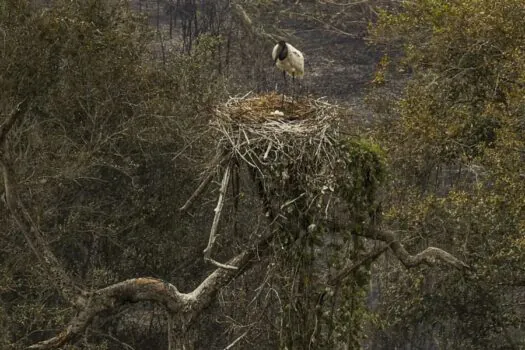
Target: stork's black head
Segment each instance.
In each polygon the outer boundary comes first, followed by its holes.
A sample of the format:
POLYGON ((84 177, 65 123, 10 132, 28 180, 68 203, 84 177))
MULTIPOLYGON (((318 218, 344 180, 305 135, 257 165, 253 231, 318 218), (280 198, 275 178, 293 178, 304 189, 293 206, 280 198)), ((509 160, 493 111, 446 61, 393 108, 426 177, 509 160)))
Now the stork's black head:
POLYGON ((281 40, 281 41, 278 42, 279 48, 278 52, 278 56, 277 56, 279 60, 283 60, 287 57, 288 53, 288 49, 286 43, 286 42, 281 40))

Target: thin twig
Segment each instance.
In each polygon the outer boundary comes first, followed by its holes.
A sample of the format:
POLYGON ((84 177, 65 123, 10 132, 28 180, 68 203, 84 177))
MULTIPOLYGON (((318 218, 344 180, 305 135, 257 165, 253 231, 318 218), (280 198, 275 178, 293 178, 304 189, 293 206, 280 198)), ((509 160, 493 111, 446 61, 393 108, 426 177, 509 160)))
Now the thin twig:
POLYGON ((242 334, 242 335, 237 338, 230 344, 226 347, 225 346, 224 350, 228 350, 230 349, 238 342, 248 334, 248 331, 247 331, 242 334))
POLYGON ((18 103, 13 110, 7 119, 0 127, 0 147, 4 142, 8 133, 14 124, 17 119, 27 110, 28 105, 28 101, 29 100, 25 99, 18 103))
POLYGON ((214 174, 214 172, 213 171, 209 171, 205 178, 204 178, 195 191, 181 208, 179 208, 180 211, 184 211, 188 209, 190 207, 197 197, 201 195, 213 178, 214 174))
POLYGON ((231 265, 221 263, 211 258, 207 257, 205 257, 205 261, 209 262, 215 266, 221 268, 229 270, 238 270, 238 267, 231 265))

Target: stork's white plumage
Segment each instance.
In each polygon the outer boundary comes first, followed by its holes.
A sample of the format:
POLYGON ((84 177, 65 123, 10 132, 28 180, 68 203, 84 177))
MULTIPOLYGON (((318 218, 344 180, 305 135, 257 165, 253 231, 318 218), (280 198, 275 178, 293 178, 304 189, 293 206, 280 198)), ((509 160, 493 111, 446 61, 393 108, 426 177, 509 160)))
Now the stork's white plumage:
POLYGON ((304 58, 302 53, 297 49, 290 44, 283 41, 279 41, 277 45, 273 48, 272 57, 277 67, 292 76, 293 78, 298 77, 302 77, 304 74, 304 58))

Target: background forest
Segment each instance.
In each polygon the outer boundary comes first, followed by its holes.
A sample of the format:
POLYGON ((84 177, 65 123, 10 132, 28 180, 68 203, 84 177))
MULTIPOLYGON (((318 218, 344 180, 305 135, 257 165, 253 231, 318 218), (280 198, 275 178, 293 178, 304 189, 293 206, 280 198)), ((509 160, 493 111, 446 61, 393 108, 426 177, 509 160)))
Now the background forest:
MULTIPOLYGON (((84 0, 4 0, 0 2, 0 272, 0 349, 278 349, 525 349, 525 33, 523 0, 303 1, 271 0, 84 0), (262 95, 286 89, 271 59, 272 46, 282 38, 305 54, 305 78, 295 87, 299 97, 331 103, 340 121, 334 134, 335 186, 346 209, 332 213, 333 220, 312 225, 303 202, 275 189, 261 196, 261 184, 248 170, 236 169, 241 190, 227 193, 213 258, 237 267, 237 271, 216 266, 203 259, 223 178, 216 161, 219 145, 214 123, 217 109, 232 96, 262 95), (191 205, 180 210, 207 178, 209 185, 191 205), (279 209, 274 219, 269 209, 279 209)), ((287 169, 305 173, 298 179, 309 185, 320 170, 280 163, 287 169)))

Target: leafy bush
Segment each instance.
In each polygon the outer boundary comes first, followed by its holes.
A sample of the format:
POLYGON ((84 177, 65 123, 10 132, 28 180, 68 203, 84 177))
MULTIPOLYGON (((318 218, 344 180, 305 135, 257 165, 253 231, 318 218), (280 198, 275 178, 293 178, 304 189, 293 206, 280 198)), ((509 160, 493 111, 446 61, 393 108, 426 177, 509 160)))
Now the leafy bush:
POLYGON ((525 69, 525 29, 520 24, 525 14, 525 5, 522 1, 512 0, 497 2, 481 0, 447 1, 419 0, 404 3, 399 13, 382 12, 379 21, 371 31, 373 41, 391 49, 391 68, 410 72, 406 89, 388 112, 396 117, 390 119, 378 138, 384 140, 393 177, 385 218, 387 223, 404 234, 413 247, 430 244, 440 245, 467 260, 473 267, 472 273, 466 277, 451 272, 433 273, 425 270, 411 274, 401 273, 403 282, 386 288, 383 310, 389 317, 392 327, 387 333, 398 347, 410 343, 421 346, 438 343, 445 347, 462 348, 496 348, 498 343, 516 347, 522 337, 516 320, 521 311, 508 301, 520 299, 518 285, 523 277, 520 265, 524 255, 518 242, 523 234, 525 185, 523 181, 524 117, 523 101, 525 69), (401 289, 405 282, 410 288, 401 289))
MULTIPOLYGON (((213 74, 213 38, 203 38, 191 53, 192 57, 172 53, 166 65, 155 60, 153 36, 144 17, 130 9, 128 2, 118 0, 54 1, 52 6, 40 7, 29 1, 9 0, 0 3, 0 110, 3 119, 22 100, 28 101, 28 111, 8 136, 5 154, 13 164, 23 201, 54 251, 70 273, 88 287, 100 286, 142 273, 168 275, 190 251, 180 252, 174 241, 185 242, 189 225, 195 226, 192 218, 175 216, 194 177, 188 170, 192 164, 178 156, 196 127, 205 120, 222 91, 219 77, 213 74), (161 260, 162 255, 176 258, 161 260)), ((32 262, 32 256, 6 208, 1 205, 1 225, 8 234, 0 237, 0 297, 2 301, 0 344, 14 344, 20 347, 62 326, 74 310, 66 309, 43 270, 32 262)), ((205 147, 203 143, 191 145, 195 154, 205 147)))

